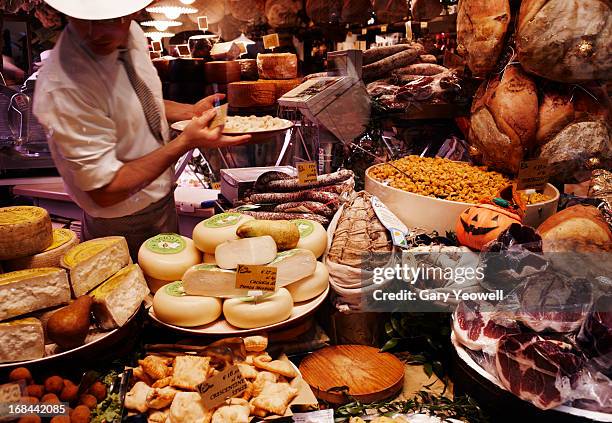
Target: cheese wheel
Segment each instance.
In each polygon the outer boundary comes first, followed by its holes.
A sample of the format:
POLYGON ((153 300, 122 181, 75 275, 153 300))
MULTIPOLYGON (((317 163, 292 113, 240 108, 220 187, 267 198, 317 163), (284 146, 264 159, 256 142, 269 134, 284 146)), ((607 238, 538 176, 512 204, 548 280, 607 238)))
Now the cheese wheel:
POLYGON ((184 327, 191 327, 205 325, 214 321, 220 317, 222 310, 222 301, 216 298, 197 296, 192 296, 185 294, 181 280, 166 285, 156 293, 153 299, 153 310, 157 318, 161 321, 172 325, 184 327))
POLYGON ((163 233, 148 239, 141 246, 138 253, 138 262, 145 275, 161 280, 168 281, 180 280, 187 269, 202 262, 202 256, 199 250, 195 246, 193 241, 186 237, 173 233, 163 233))
POLYGON ((258 72, 261 79, 271 80, 284 79, 295 79, 298 75, 298 71, 297 67, 298 63, 296 55, 291 53, 271 53, 267 54, 258 54, 257 58, 258 72))
POLYGON ((269 235, 235 240, 231 240, 217 246, 215 253, 215 259, 217 266, 223 269, 236 269, 240 264, 247 265, 264 265, 269 263, 275 259, 277 255, 277 248, 274 239, 269 235))
POLYGON ((60 267, 61 258, 70 248, 79 243, 79 239, 76 233, 68 229, 60 228, 62 229, 53 229, 52 233, 53 239, 52 244, 43 251, 34 255, 7 261, 5 264, 6 271, 12 271, 26 269, 46 267, 60 267))
POLYGON ((293 300, 291 294, 285 288, 279 288, 275 293, 256 302, 251 298, 234 298, 225 300, 223 304, 223 313, 227 322, 236 327, 246 329, 250 329, 257 328, 281 322, 289 318, 292 312, 293 306, 293 300))
POLYGON ((205 75, 207 83, 227 84, 232 82, 241 81, 241 64, 236 61, 212 61, 204 64, 205 75))
MULTIPOLYGON (((258 76, 257 61, 254 59, 240 59, 236 61, 240 64, 240 80, 244 81, 253 80, 257 80, 258 76)), ((230 81, 233 82, 235 81, 230 81)))
POLYGON ((323 255, 327 247, 328 240, 327 233, 323 226, 319 223, 314 221, 302 219, 291 220, 297 225, 300 232, 300 239, 296 248, 305 249, 312 251, 314 255, 318 258, 323 255))
POLYGON ((150 291, 154 294, 164 286, 174 281, 164 280, 162 280, 154 278, 145 274, 144 276, 150 291))
POLYGON ((50 216, 46 210, 40 207, 26 206, 16 206, 0 208, 0 260, 11 260, 17 258, 25 257, 40 253, 51 245, 53 241, 52 229, 50 216))
POLYGON ((216 265, 215 257, 214 254, 212 254, 204 253, 203 258, 203 263, 206 264, 214 264, 216 265))
POLYGON ((270 80, 267 82, 273 82, 276 88, 276 97, 277 99, 281 97, 288 92, 295 88, 301 84, 301 79, 288 79, 286 80, 270 80))
POLYGON ((216 247, 220 244, 229 240, 240 239, 236 234, 236 229, 244 222, 255 219, 253 217, 233 212, 228 213, 222 213, 214 216, 201 222, 194 228, 192 238, 196 247, 202 252, 214 255, 216 247))
POLYGON ((228 85, 228 103, 230 107, 235 108, 265 107, 274 105, 276 101, 276 87, 274 83, 267 81, 250 81, 234 82, 228 85))
POLYGON ((317 262, 316 270, 314 274, 291 284, 285 287, 292 296, 294 302, 301 302, 309 300, 316 297, 325 291, 329 284, 329 274, 326 265, 320 262, 317 262))

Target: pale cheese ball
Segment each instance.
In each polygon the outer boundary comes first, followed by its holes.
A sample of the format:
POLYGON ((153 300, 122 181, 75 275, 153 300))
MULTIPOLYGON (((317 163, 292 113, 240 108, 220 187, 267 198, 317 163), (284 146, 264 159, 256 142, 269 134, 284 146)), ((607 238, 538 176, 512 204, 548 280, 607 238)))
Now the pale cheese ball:
POLYGON ((153 310, 157 318, 164 323, 182 327, 194 327, 208 324, 215 321, 221 316, 222 310, 222 300, 217 298, 198 296, 186 295, 182 286, 182 282, 178 281, 166 285, 156 292, 153 301, 153 310))
POLYGON ((300 302, 307 301, 316 297, 323 293, 327 288, 329 284, 329 275, 327 267, 322 262, 317 262, 317 266, 314 274, 289 285, 285 287, 290 293, 295 303, 300 302))
POLYGON ((256 303, 253 301, 244 301, 244 298, 233 298, 225 300, 223 304, 223 313, 227 322, 236 327, 244 329, 248 329, 259 328, 281 322, 289 318, 293 309, 293 300, 291 295, 287 289, 283 288, 279 288, 275 293, 270 296, 261 299, 256 303))

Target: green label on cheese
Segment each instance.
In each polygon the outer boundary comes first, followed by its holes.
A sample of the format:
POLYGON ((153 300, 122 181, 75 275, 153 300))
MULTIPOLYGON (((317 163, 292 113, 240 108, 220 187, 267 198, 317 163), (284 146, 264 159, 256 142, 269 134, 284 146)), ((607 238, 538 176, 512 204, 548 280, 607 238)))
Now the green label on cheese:
POLYGON ((171 295, 169 296, 179 297, 186 296, 183 285, 182 281, 176 281, 171 283, 164 286, 163 288, 166 294, 171 295))
POLYGON ((295 219, 297 220, 292 220, 292 221, 298 228, 300 234, 300 238, 305 238, 312 234, 313 233, 315 228, 313 223, 310 221, 303 219, 295 219))
POLYGON ((185 249, 186 245, 185 241, 180 235, 173 233, 163 233, 149 239, 145 243, 145 247, 149 250, 155 253, 162 254, 176 254, 181 252, 185 249))
POLYGON ((214 216, 204 221, 203 220, 203 225, 208 228, 220 228, 232 226, 237 224, 242 216, 240 213, 236 213, 232 212, 233 213, 223 213, 214 216))

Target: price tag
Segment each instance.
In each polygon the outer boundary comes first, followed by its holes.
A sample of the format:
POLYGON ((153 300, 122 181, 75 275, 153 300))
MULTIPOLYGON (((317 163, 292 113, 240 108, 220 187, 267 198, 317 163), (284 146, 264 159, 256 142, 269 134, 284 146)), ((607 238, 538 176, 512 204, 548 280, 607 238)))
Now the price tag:
POLYGON ((383 33, 387 32, 388 26, 389 25, 384 24, 386 25, 381 25, 381 32, 383 33))
POLYGON ((421 22, 420 25, 421 29, 423 30, 427 29, 428 25, 428 23, 426 22, 421 22))
POLYGON ((217 112, 215 116, 210 124, 209 128, 213 129, 217 127, 225 125, 226 119, 227 119, 228 109, 228 105, 227 103, 220 106, 215 107, 216 112, 217 112))
POLYGON ((376 196, 372 196, 371 203, 376 214, 381 223, 388 229, 391 235, 392 241, 395 246, 406 248, 408 247, 406 237, 408 235, 409 231, 406 225, 397 218, 376 196))
POLYGON ((198 26, 199 30, 203 31, 207 31, 208 29, 208 25, 207 16, 200 16, 197 18, 198 26))
POLYGON ((406 33, 406 37, 407 41, 412 41, 413 37, 412 27, 412 23, 413 22, 409 21, 405 23, 406 33))
POLYGON ((241 42, 239 42, 235 44, 239 47, 240 51, 240 55, 246 54, 247 53, 247 49, 245 43, 241 42))
POLYGON ((362 28, 362 32, 361 30, 362 35, 367 35, 368 31, 368 29, 366 28, 362 28))
POLYGON ((249 291, 276 292, 277 272, 277 268, 272 266, 252 265, 238 265, 235 288, 237 289, 249 291))
POLYGON ((22 393, 22 386, 18 383, 9 383, 0 385, 0 403, 15 403, 20 401, 22 393))
POLYGON ((334 416, 333 409, 327 409, 325 410, 320 410, 311 412, 303 413, 293 413, 293 421, 296 423, 309 423, 313 422, 320 423, 334 423, 334 416))
POLYGON ((247 390, 247 385, 245 380, 241 374, 238 366, 235 365, 226 367, 223 371, 208 379, 197 387, 197 390, 200 394, 205 408, 211 410, 223 404, 227 399, 241 395, 247 390))
POLYGON ((298 173, 298 183, 301 185, 305 185, 317 181, 317 166, 316 162, 312 161, 306 161, 304 162, 300 162, 296 165, 298 173))
POLYGON ((275 33, 274 34, 264 35, 263 38, 264 48, 267 49, 273 49, 277 47, 279 47, 280 44, 278 35, 279 34, 275 33))
POLYGON ((541 189, 545 187, 548 181, 550 173, 549 172, 549 166, 547 161, 543 159, 536 159, 534 160, 524 161, 519 164, 517 190, 536 189, 541 189))
POLYGON ((151 46, 151 50, 154 52, 159 52, 163 51, 163 49, 161 41, 152 41, 151 46))

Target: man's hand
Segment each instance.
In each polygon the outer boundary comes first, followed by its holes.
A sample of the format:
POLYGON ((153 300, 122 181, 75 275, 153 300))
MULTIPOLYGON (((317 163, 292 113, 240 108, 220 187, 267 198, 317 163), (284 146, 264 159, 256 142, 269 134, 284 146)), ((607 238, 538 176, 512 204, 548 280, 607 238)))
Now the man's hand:
POLYGON ((205 112, 214 108, 216 104, 225 98, 225 94, 214 94, 203 99, 198 102, 194 105, 194 116, 197 117, 201 116, 205 112))
POLYGON ((227 136, 222 134, 223 126, 212 129, 208 127, 216 115, 216 110, 212 109, 198 117, 194 117, 184 130, 181 135, 190 148, 214 148, 225 147, 243 144, 249 141, 251 137, 250 135, 238 136, 227 136))

